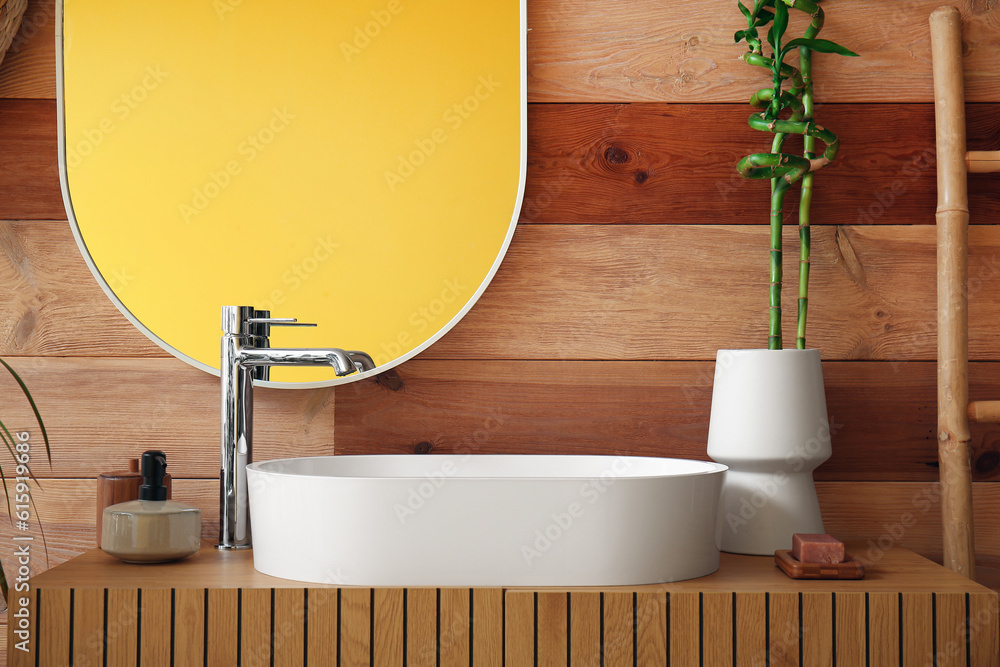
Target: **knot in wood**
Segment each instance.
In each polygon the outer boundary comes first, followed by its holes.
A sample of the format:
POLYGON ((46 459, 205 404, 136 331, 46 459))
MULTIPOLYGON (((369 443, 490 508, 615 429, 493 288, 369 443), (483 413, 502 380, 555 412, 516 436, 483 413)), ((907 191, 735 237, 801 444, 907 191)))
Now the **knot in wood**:
POLYGON ((613 164, 623 164, 627 162, 629 158, 628 152, 618 146, 610 146, 604 151, 604 156, 607 161, 613 164))

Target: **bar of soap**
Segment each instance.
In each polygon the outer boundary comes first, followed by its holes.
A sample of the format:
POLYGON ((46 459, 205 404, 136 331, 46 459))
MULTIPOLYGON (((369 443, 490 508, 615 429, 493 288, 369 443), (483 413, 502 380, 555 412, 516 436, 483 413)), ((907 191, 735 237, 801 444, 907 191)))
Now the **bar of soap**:
POLYGON ((827 534, 797 534, 793 534, 792 545, 792 556, 800 562, 805 563, 835 564, 845 562, 845 551, 844 544, 840 541, 827 534))

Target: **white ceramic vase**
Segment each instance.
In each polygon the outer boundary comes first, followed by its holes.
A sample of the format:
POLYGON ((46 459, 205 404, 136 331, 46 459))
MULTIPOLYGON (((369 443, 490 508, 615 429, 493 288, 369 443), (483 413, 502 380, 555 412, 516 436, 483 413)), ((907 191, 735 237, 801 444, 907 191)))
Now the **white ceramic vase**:
POLYGON ((790 549, 793 533, 824 533, 823 524, 811 471, 831 456, 830 434, 819 350, 784 349, 780 350, 720 350, 717 356, 708 441, 708 455, 714 460, 728 466, 720 505, 721 549, 727 552, 762 555, 773 554, 776 549, 790 549))

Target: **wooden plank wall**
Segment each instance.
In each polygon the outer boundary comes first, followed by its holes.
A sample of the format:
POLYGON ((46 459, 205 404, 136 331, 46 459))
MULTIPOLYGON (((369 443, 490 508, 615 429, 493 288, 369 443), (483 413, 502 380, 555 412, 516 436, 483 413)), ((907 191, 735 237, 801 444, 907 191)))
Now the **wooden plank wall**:
MULTIPOLYGON (((529 149, 527 182, 520 225, 495 281, 465 320, 425 354, 381 379, 330 390, 257 392, 258 458, 326 453, 451 452, 589 452, 704 457, 715 350, 762 347, 766 339, 766 185, 739 180, 732 167, 740 156, 767 144, 746 125, 748 94, 766 84, 759 71, 740 62, 731 37, 742 21, 731 0, 693 4, 650 0, 528 0, 529 149)), ((809 342, 824 354, 834 445, 834 457, 816 472, 828 529, 838 535, 870 538, 872 550, 899 543, 931 557, 940 555, 936 476, 934 273, 934 131, 927 17, 938 0, 828 0, 826 36, 863 54, 858 60, 816 55, 818 117, 842 136, 837 164, 817 177, 809 342)), ((0 68, 0 354, 22 372, 48 422, 54 452, 51 468, 42 460, 41 439, 11 380, 0 376, 0 408, 5 424, 30 433, 39 488, 34 515, 44 518, 49 560, 36 550, 30 567, 34 573, 94 546, 94 477, 153 446, 168 451, 179 497, 197 502, 206 512, 206 536, 213 532, 218 425, 216 381, 165 354, 130 326, 94 283, 71 237, 59 190, 56 154, 53 0, 31 0, 20 34, 0 68)), ((1000 186, 995 175, 971 177, 971 397, 1000 398, 1000 186)), ((963 0, 970 150, 1000 148, 1000 5, 982 0, 963 0)), ((976 426, 972 442, 981 579, 998 585, 1000 488, 1000 427, 976 426)), ((0 545, 9 544, 13 528, 2 522, 0 545)), ((0 546, 0 557, 9 571, 13 549, 0 546)))
POLYGON ((12 653, 11 667, 78 665, 322 665, 353 667, 374 665, 502 667, 585 665, 631 666, 640 665, 844 665, 996 665, 998 658, 995 594, 947 592, 760 592, 627 590, 576 592, 453 588, 283 588, 245 589, 165 588, 78 588, 44 588, 31 593, 28 610, 39 621, 11 640, 31 649, 12 653))

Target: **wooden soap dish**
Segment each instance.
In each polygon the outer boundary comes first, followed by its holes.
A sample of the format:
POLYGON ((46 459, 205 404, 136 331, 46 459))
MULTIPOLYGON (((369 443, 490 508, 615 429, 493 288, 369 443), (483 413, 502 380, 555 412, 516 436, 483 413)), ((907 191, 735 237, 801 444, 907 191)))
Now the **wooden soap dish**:
POLYGON ((775 550, 775 561, 785 574, 794 579, 860 579, 864 578, 865 569, 863 564, 853 559, 848 554, 844 562, 835 564, 825 563, 803 563, 793 557, 791 550, 775 550))

